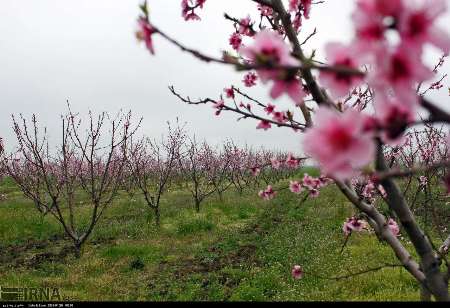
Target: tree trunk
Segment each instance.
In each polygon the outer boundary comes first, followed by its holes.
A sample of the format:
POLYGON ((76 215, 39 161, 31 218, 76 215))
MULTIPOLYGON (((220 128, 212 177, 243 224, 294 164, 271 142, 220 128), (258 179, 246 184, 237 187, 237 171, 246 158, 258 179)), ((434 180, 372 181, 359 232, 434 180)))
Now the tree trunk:
POLYGON ((195 200, 195 204, 196 212, 199 213, 200 211, 200 205, 201 201, 200 200, 196 198, 195 200))
POLYGON ((81 256, 81 249, 82 243, 81 243, 77 241, 75 242, 74 243, 74 254, 77 259, 79 259, 81 256))
POLYGON ((159 207, 154 207, 155 221, 157 227, 159 228, 160 226, 160 212, 159 207))
POLYGON ((432 294, 429 291, 425 286, 421 285, 420 290, 420 300, 424 302, 431 302, 431 298, 432 294))

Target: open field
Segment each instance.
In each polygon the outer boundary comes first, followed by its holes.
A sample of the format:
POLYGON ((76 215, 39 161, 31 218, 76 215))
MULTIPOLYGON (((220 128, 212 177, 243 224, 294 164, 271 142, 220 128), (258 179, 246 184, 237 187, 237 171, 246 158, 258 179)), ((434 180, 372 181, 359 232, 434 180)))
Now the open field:
POLYGON ((69 250, 70 242, 63 238, 63 231, 51 216, 43 218, 7 179, 0 188, 7 197, 0 205, 0 287, 59 287, 63 297, 73 300, 334 300, 419 300, 419 291, 415 282, 403 268, 388 268, 349 278, 331 279, 388 263, 398 263, 391 250, 374 236, 364 232, 352 234, 341 255, 340 251, 345 238, 341 230, 343 221, 353 213, 350 205, 333 184, 323 189, 318 199, 309 199, 301 204, 294 194, 284 190, 272 201, 264 201, 257 197, 257 191, 249 191, 242 196, 231 190, 224 195, 224 202, 215 196, 205 201, 200 213, 196 213, 189 193, 182 190, 173 190, 166 194, 162 205, 160 230, 154 226, 153 214, 139 198, 132 199, 124 193, 119 196, 97 226, 84 248, 81 258, 77 259, 69 250), (301 264, 306 273, 302 280, 294 280, 289 272, 294 264, 301 264))

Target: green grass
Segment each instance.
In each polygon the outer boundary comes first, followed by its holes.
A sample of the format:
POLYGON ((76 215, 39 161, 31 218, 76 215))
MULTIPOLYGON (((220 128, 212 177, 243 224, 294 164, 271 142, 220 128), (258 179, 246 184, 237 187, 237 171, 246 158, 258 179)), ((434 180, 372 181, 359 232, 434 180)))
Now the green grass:
MULTIPOLYGON (((1 193, 7 193, 7 200, 0 202, 0 287, 58 287, 65 298, 75 300, 257 300, 281 301, 302 300, 419 300, 418 286, 405 270, 398 268, 389 268, 359 276, 337 280, 331 278, 356 272, 389 262, 397 263, 393 252, 372 234, 364 233, 352 235, 341 255, 340 251, 344 240, 341 229, 343 220, 355 211, 333 185, 323 190, 320 197, 298 204, 301 198, 282 190, 275 199, 267 203, 259 199, 254 191, 240 195, 233 191, 226 192, 223 203, 215 196, 202 203, 200 214, 196 213, 188 191, 172 190, 164 198, 161 210, 161 228, 155 228, 153 213, 139 197, 132 199, 124 193, 119 196, 96 227, 92 236, 84 247, 82 256, 78 259, 70 254, 63 258, 45 259, 45 254, 50 252, 57 254, 70 244, 58 223, 51 216, 41 217, 30 202, 25 199, 13 184, 8 182, 0 185, 1 193), (306 273, 302 280, 293 280, 289 272, 294 264, 302 265, 306 273)), ((88 204, 81 205, 80 222, 89 214, 88 204)), ((315 170, 311 169, 307 173, 314 174, 315 170)))

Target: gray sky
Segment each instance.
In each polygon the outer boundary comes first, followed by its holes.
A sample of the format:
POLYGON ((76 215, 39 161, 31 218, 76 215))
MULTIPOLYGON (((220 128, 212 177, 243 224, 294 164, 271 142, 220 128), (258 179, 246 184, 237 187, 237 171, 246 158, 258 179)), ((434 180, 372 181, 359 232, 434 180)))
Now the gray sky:
MULTIPOLYGON (((136 18, 138 14, 138 0, 1 0, 0 9, 0 102, 2 109, 0 116, 0 131, 10 148, 15 140, 11 128, 10 114, 27 114, 36 113, 42 125, 47 126, 51 135, 58 137, 61 133, 59 115, 66 111, 66 98, 70 101, 73 109, 84 114, 90 109, 96 112, 107 110, 114 113, 120 109, 131 109, 136 117, 143 116, 144 120, 140 132, 152 136, 158 136, 166 130, 165 122, 177 118, 187 122, 190 132, 213 143, 217 143, 229 136, 242 144, 246 143, 300 152, 299 138, 289 129, 273 129, 266 132, 254 129, 257 123, 252 120, 236 122, 236 114, 224 113, 219 117, 214 116, 211 106, 187 106, 180 102, 168 91, 167 86, 172 84, 181 92, 194 98, 208 96, 217 99, 223 88, 232 84, 246 89, 241 82, 243 74, 234 72, 231 68, 201 62, 182 52, 157 36, 154 40, 156 55, 152 57, 143 46, 137 43, 134 34, 136 18)), ((244 17, 249 13, 256 17, 256 6, 249 0, 208 0, 203 11, 199 12, 203 20, 199 22, 185 22, 181 17, 180 0, 149 0, 151 19, 160 28, 187 45, 204 51, 209 54, 219 56, 222 49, 230 50, 227 40, 233 29, 231 24, 222 17, 224 11, 236 17, 244 17)), ((314 6, 310 20, 305 22, 300 38, 305 38, 317 25, 318 34, 310 41, 307 52, 314 48, 318 49, 319 55, 325 42, 333 40, 348 42, 352 37, 350 15, 354 4, 354 0, 326 0, 324 4, 314 6)), ((248 89, 248 93, 265 102, 270 102, 267 86, 259 86, 248 89)), ((448 102, 447 91, 431 96, 447 108, 448 102)), ((434 64, 439 53, 431 49, 426 54, 426 61, 434 64)), ((447 28, 450 18, 448 13, 439 22, 447 28)), ((290 107, 287 98, 276 103, 290 107)), ((448 62, 442 72, 450 72, 448 62)))

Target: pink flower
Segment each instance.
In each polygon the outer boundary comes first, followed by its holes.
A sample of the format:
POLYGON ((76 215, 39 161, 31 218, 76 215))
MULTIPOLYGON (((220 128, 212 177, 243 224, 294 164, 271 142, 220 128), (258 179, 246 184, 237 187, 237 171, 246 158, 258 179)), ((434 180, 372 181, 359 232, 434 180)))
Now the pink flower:
POLYGON ((398 225, 394 219, 390 218, 389 217, 388 223, 387 221, 388 227, 393 234, 395 236, 399 236, 400 230, 400 229, 398 225))
POLYGON ((277 194, 273 189, 271 185, 268 185, 266 189, 265 190, 261 190, 258 195, 265 200, 269 200, 273 199, 276 195, 277 194))
POLYGON ((269 121, 265 120, 261 120, 257 126, 256 129, 262 129, 266 131, 267 130, 271 128, 271 125, 269 121))
POLYGON ((298 168, 299 162, 300 161, 291 154, 293 153, 289 153, 285 163, 286 163, 286 166, 293 169, 298 168))
POLYGON ((377 91, 382 93, 387 91, 390 87, 398 99, 404 103, 417 103, 417 97, 415 87, 416 83, 422 82, 427 80, 433 76, 431 71, 422 64, 420 51, 408 45, 403 44, 392 50, 385 51, 383 55, 378 55, 374 73, 371 74, 369 82, 377 91))
POLYGON ((229 40, 229 44, 233 47, 232 48, 238 51, 242 44, 242 38, 240 34, 235 32, 230 36, 229 40))
POLYGON ((294 265, 291 272, 293 278, 296 279, 301 279, 303 277, 304 273, 302 267, 299 265, 294 265))
POLYGON ((375 0, 375 8, 378 13, 384 16, 389 16, 396 17, 404 8, 402 0, 375 0))
MULTIPOLYGON (((274 112, 275 108, 275 106, 269 103, 264 109, 264 111, 268 114, 270 114, 274 112)), ((449 139, 450 141, 450 136, 449 139)))
POLYGON ((136 32, 136 38, 140 41, 144 41, 146 45, 146 48, 151 52, 149 53, 154 54, 154 50, 153 46, 152 37, 151 37, 155 32, 155 31, 146 18, 142 17, 139 17, 138 22, 138 29, 136 32))
POLYGON ((273 117, 273 120, 280 123, 283 123, 287 121, 287 117, 285 113, 286 112, 284 112, 277 111, 272 113, 273 117))
POLYGON ((292 22, 293 27, 297 33, 298 32, 300 31, 301 24, 302 26, 302 16, 300 14, 296 14, 292 22))
MULTIPOLYGON (((352 15, 353 22, 355 27, 356 34, 356 38, 354 43, 355 51, 359 54, 363 55, 367 53, 374 53, 382 52, 386 47, 386 42, 385 33, 388 29, 389 25, 385 24, 386 16, 380 12, 377 2, 379 0, 358 0, 356 9, 352 15)), ((382 7, 381 10, 385 10, 382 7)))
POLYGON ((203 6, 206 1, 207 0, 196 0, 196 6, 200 6, 198 7, 203 8, 203 6))
POLYGON ((312 198, 316 198, 318 197, 320 193, 318 189, 311 189, 310 191, 309 189, 309 194, 312 198))
POLYGON ((251 87, 256 85, 257 75, 253 72, 248 72, 244 77, 243 81, 245 86, 247 87, 251 87))
POLYGON ((416 106, 411 104, 403 104, 394 98, 384 97, 380 95, 375 101, 375 106, 378 123, 379 128, 383 129, 383 141, 392 145, 396 145, 402 141, 401 137, 408 126, 411 123, 416 119, 416 106))
POLYGON ((256 177, 260 174, 261 170, 259 167, 253 167, 250 169, 253 176, 256 177))
MULTIPOLYGON (((333 72, 325 70, 321 70, 319 76, 320 81, 322 85, 329 89, 332 96, 337 99, 349 94, 350 90, 360 85, 363 81, 362 76, 343 73, 333 72)), ((334 66, 340 66, 351 69, 357 69, 358 65, 352 48, 339 43, 328 43, 325 48, 329 65, 334 66)))
POLYGON ((182 13, 182 17, 186 20, 184 21, 195 20, 200 20, 200 18, 195 12, 196 7, 202 8, 206 0, 197 0, 194 5, 193 0, 183 0, 181 1, 182 13))
POLYGON ((437 18, 447 11, 447 0, 432 0, 430 1, 408 1, 408 5, 401 12, 398 22, 398 29, 401 36, 402 40, 407 41, 411 47, 421 50, 421 47, 426 43, 430 43, 442 50, 446 54, 448 54, 450 50, 450 37, 445 31, 434 24, 437 18))
POLYGON ((289 10, 290 12, 294 12, 297 11, 300 4, 300 0, 289 0, 289 10))
POLYGON ((321 187, 327 186, 329 184, 333 182, 333 180, 329 178, 324 175, 320 175, 319 179, 321 187))
POLYGON ((271 165, 273 169, 277 170, 281 167, 281 163, 277 158, 273 158, 269 161, 271 161, 271 165))
POLYGON ((314 189, 315 185, 314 178, 309 175, 306 172, 303 177, 302 182, 303 186, 304 186, 310 190, 314 189))
POLYGON ((369 181, 365 186, 362 193, 362 196, 373 201, 373 196, 375 192, 375 186, 373 182, 371 181, 369 181))
POLYGON ((384 39, 384 32, 388 30, 387 26, 383 20, 385 15, 381 14, 377 5, 377 0, 358 0, 352 17, 358 39, 361 39, 371 41, 380 41, 384 39))
MULTIPOLYGON (((240 53, 248 58, 251 63, 267 67, 280 66, 285 66, 290 67, 299 65, 299 61, 291 56, 290 48, 279 35, 272 31, 268 30, 263 30, 255 36, 254 45, 240 48, 240 53)), ((305 95, 301 82, 296 75, 296 71, 290 71, 286 69, 264 69, 257 70, 259 76, 264 84, 269 80, 274 81, 270 94, 273 99, 278 98, 284 93, 288 94, 295 103, 301 103, 305 95)))
POLYGON ((225 92, 227 98, 233 98, 234 100, 235 96, 233 87, 229 87, 231 88, 224 88, 224 92, 225 92))
POLYGON ((303 100, 306 95, 303 90, 301 82, 297 77, 292 78, 284 80, 283 79, 279 80, 274 80, 274 83, 270 92, 271 98, 276 99, 285 93, 293 100, 296 105, 301 104, 303 100))
POLYGON ((297 194, 301 193, 302 189, 301 184, 297 181, 290 181, 290 183, 289 187, 290 191, 297 194))
POLYGON ((220 115, 220 113, 225 105, 225 104, 223 100, 220 100, 218 101, 213 104, 213 108, 217 109, 215 113, 216 116, 220 115))
POLYGON ((358 232, 362 230, 364 225, 362 220, 358 220, 355 216, 350 217, 352 218, 348 218, 346 222, 344 222, 343 228, 342 228, 345 235, 349 235, 352 231, 354 231, 358 232))
POLYGON ((252 25, 251 21, 250 16, 245 17, 247 18, 240 19, 239 23, 239 27, 238 32, 243 35, 249 36, 253 36, 252 25))
POLYGON ((320 107, 317 112, 316 117, 316 126, 308 129, 303 138, 303 147, 304 151, 321 164, 324 172, 339 179, 347 179, 352 177, 355 173, 355 169, 360 168, 371 162, 375 154, 375 146, 372 138, 372 134, 364 130, 364 126, 365 116, 360 112, 348 108, 344 113, 340 114, 324 107, 320 107))
POLYGON ((272 16, 273 12, 273 9, 271 7, 259 4, 258 5, 257 7, 260 12, 260 13, 262 16, 266 16, 268 17, 272 16))
POLYGON ((309 18, 310 10, 311 10, 312 0, 290 0, 289 3, 289 11, 291 12, 295 12, 299 10, 300 5, 301 3, 301 9, 303 10, 303 14, 307 20, 309 18))
MULTIPOLYGON (((256 65, 267 66, 296 66, 300 64, 298 60, 291 56, 290 48, 279 35, 272 31, 268 30, 262 30, 255 36, 253 45, 241 47, 239 51, 244 56, 248 58, 250 62, 256 65)), ((258 73, 262 81, 265 82, 276 77, 280 74, 275 70, 259 69, 258 73)))
POLYGON ((310 12, 311 10, 312 0, 301 0, 302 5, 303 9, 303 14, 307 20, 308 19, 309 19, 310 12))

